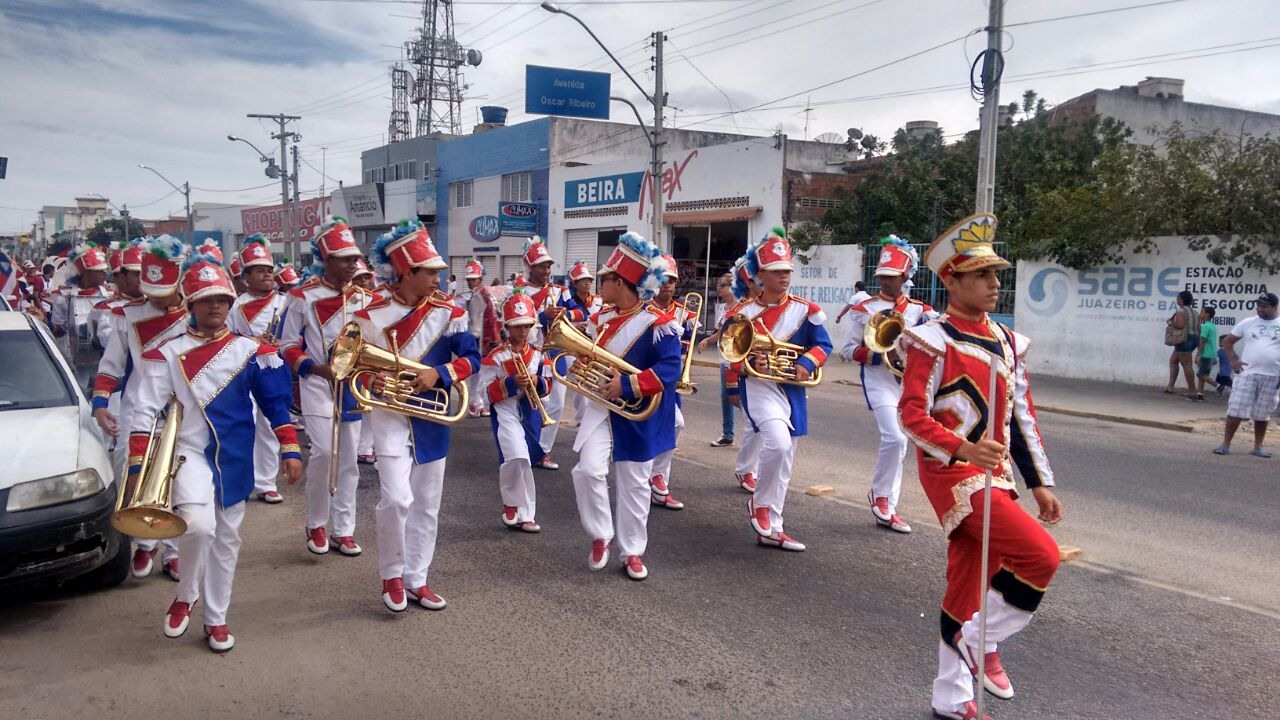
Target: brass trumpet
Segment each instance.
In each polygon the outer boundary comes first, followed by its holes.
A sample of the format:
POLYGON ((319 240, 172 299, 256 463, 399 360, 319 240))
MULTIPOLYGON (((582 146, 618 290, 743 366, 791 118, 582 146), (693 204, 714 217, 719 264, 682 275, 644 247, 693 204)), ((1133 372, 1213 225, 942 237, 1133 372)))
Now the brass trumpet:
POLYGON ((691 380, 691 366, 699 321, 703 306, 703 296, 695 292, 688 293, 685 299, 686 317, 693 317, 693 329, 688 341, 681 341, 683 355, 682 370, 681 375, 675 386, 677 394, 690 395, 697 393, 697 387, 691 380))
POLYGON ((466 382, 453 383, 458 395, 458 409, 450 414, 450 393, 442 388, 430 388, 422 394, 415 394, 412 385, 415 374, 429 366, 400 356, 397 348, 390 352, 362 340, 360 326, 352 321, 346 324, 334 345, 330 363, 336 383, 348 382, 359 412, 367 412, 373 408, 379 408, 407 416, 447 425, 455 424, 465 417, 470 402, 466 382), (372 389, 372 377, 383 373, 390 374, 381 393, 375 394, 372 389))
POLYGON ((274 312, 271 320, 262 337, 265 342, 273 345, 278 344, 280 323, 280 316, 278 307, 274 312))
POLYGON ((885 309, 871 316, 864 330, 863 344, 870 351, 883 354, 888 368, 895 376, 902 377, 904 367, 896 352, 897 342, 905 327, 903 314, 891 309, 885 309))
POLYGON ((183 413, 181 403, 172 396, 166 407, 166 418, 157 435, 159 416, 153 421, 150 439, 138 473, 127 476, 120 487, 115 510, 111 519, 112 526, 123 534, 142 539, 167 539, 181 536, 186 530, 187 524, 183 518, 173 511, 173 481, 187 457, 175 453, 183 413))
POLYGON ((552 368, 553 375, 570 389, 583 395, 588 399, 625 418, 635 421, 647 420, 660 407, 662 392, 632 401, 607 399, 599 390, 617 374, 635 374, 642 371, 599 346, 583 333, 572 326, 563 313, 549 326, 543 346, 561 349, 577 358, 565 374, 561 374, 553 363, 552 368))
POLYGON ((538 412, 541 418, 541 426, 546 427, 556 424, 556 420, 552 418, 546 409, 542 397, 538 394, 536 377, 532 375, 527 365, 519 353, 518 355, 508 343, 507 348, 510 353, 518 377, 528 379, 528 388, 526 395, 533 409, 538 412))
POLYGON ((739 313, 725 324, 719 346, 724 359, 731 363, 742 363, 748 375, 759 379, 805 387, 815 387, 821 382, 822 368, 818 366, 807 381, 797 380, 796 362, 805 351, 802 346, 777 340, 767 332, 756 327, 751 319, 739 313), (764 356, 767 362, 767 370, 758 371, 750 358, 754 355, 764 356))

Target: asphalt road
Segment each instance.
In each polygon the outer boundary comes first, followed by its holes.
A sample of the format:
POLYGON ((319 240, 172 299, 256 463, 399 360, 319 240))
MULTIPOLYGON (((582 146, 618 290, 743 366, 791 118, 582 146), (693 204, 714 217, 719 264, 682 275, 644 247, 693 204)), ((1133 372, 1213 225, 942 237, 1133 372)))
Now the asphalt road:
MULTIPOLYGON (((303 547, 301 491, 289 492, 283 506, 252 505, 229 619, 238 647, 222 658, 207 652, 197 630, 170 641, 159 630, 175 585, 158 575, 104 592, 57 592, 8 598, 0 608, 0 718, 271 717, 630 717, 928 718, 945 545, 909 463, 901 509, 917 530, 905 538, 874 527, 862 499, 876 441, 871 416, 858 403, 859 388, 831 384, 813 391, 814 432, 802 442, 787 513, 788 530, 811 548, 801 555, 756 546, 746 520, 745 495, 731 483, 733 451, 706 446, 720 431, 714 370, 696 371, 704 391, 685 404, 689 425, 674 467, 673 489, 689 509, 650 515, 649 581, 633 583, 615 568, 593 574, 584 567, 590 542, 579 526, 569 477, 571 430, 561 434, 560 472, 538 472, 540 536, 501 528, 494 450, 486 421, 468 421, 455 435, 431 585, 451 602, 440 614, 414 608, 394 616, 380 604, 372 516, 378 484, 368 468, 359 495, 362 557, 312 556, 303 547), (834 499, 801 494, 813 483, 836 486, 834 499)), ((1002 651, 1019 695, 990 705, 996 718, 1261 718, 1274 716, 1273 681, 1280 662, 1280 573, 1275 555, 1278 461, 1209 455, 1214 438, 1045 415, 1042 423, 1068 515, 1054 536, 1085 551, 1085 561, 1064 565, 1033 624, 1002 651)))

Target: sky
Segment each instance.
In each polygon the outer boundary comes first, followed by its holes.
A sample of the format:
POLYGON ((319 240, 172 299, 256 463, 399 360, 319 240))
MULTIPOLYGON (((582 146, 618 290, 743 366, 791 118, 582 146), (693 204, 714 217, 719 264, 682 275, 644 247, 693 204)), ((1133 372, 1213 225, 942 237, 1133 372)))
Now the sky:
MULTIPOLYGON (((144 219, 183 213, 183 197, 138 164, 149 164, 177 185, 190 181, 193 201, 263 205, 279 200, 279 183, 264 176, 256 152, 225 137, 242 136, 268 153, 278 153, 271 123, 244 117, 248 113, 286 113, 303 116, 290 128, 302 134, 302 195, 313 198, 339 181, 360 183, 359 151, 384 144, 390 109, 390 67, 420 24, 421 1, 397 0, 4 0, 0 9, 0 155, 9 158, 7 179, 0 180, 0 233, 29 230, 41 205, 74 205, 74 197, 100 194, 144 219)), ((967 89, 970 62, 985 45, 985 0, 568 0, 559 3, 586 22, 644 87, 653 88, 648 34, 666 31, 667 123, 680 127, 804 138, 856 128, 887 139, 908 120, 936 120, 950 137, 977 127, 978 105, 967 89)), ((1152 76, 1184 77, 1186 100, 1280 114, 1280 5, 1271 0, 1007 0, 1003 103, 1033 88, 1052 105, 1096 88, 1113 88, 1152 76)), ((526 63, 614 72, 614 89, 642 103, 642 96, 573 19, 541 10, 536 0, 455 0, 455 33, 463 46, 483 52, 481 66, 464 68, 463 131, 476 124, 481 104, 510 106, 512 123, 524 121, 522 83, 526 63)), ((629 111, 615 106, 614 121, 633 122, 629 111)))

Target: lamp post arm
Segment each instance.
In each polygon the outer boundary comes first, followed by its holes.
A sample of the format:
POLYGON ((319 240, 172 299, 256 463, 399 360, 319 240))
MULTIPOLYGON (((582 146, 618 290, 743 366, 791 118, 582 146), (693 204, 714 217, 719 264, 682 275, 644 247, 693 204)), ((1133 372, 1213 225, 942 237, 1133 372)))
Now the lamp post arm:
POLYGON ((557 8, 556 13, 565 15, 571 18, 587 31, 592 38, 640 92, 651 104, 656 104, 654 99, 643 87, 585 22, 572 13, 566 10, 557 8))
POLYGON ((610 96, 609 100, 620 102, 625 104, 631 108, 637 119, 639 125, 645 134, 646 138, 652 147, 654 141, 653 136, 649 129, 646 127, 637 107, 629 100, 625 98, 616 96, 610 96))

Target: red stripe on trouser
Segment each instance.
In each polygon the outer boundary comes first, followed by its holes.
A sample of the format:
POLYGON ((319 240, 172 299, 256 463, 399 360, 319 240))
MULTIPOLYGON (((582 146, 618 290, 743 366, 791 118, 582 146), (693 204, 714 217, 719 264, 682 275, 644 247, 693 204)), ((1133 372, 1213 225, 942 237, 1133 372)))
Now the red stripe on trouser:
MULTIPOLYGON (((989 574, 993 576, 1003 568, 1024 582, 1039 588, 1047 588, 1058 567, 1060 558, 1057 544, 1049 533, 1013 499, 1008 490, 994 490, 991 517, 989 574)), ((947 586, 942 609, 963 624, 979 610, 979 578, 981 571, 981 544, 983 507, 986 492, 979 491, 970 497, 973 510, 950 535, 948 549, 947 586)))

